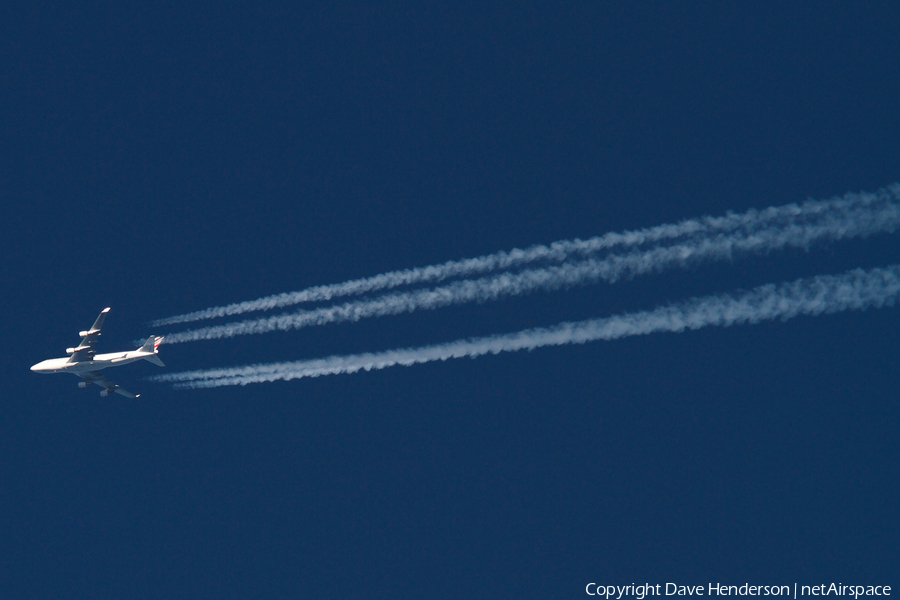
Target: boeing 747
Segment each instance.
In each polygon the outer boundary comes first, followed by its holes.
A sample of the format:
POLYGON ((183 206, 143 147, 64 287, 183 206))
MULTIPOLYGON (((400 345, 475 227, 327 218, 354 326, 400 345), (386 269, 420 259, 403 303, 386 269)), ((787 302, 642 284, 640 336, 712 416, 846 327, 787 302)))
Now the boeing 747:
POLYGON ((113 392, 131 398, 139 397, 108 380, 100 371, 105 368, 123 365, 140 360, 146 360, 161 367, 165 366, 158 356, 158 349, 164 338, 151 336, 138 350, 105 354, 95 354, 94 346, 100 334, 103 323, 110 308, 106 308, 100 313, 90 330, 80 332, 81 341, 77 347, 67 349, 68 357, 45 360, 32 366, 31 370, 38 373, 71 373, 85 379, 77 385, 81 388, 94 384, 102 388, 100 395, 105 397, 113 392))

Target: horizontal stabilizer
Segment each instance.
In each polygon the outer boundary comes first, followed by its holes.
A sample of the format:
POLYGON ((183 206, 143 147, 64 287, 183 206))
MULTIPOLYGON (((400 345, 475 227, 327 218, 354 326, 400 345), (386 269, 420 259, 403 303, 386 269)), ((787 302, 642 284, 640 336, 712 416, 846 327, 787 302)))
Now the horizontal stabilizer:
POLYGON ((144 357, 145 359, 146 360, 161 367, 165 367, 165 365, 161 359, 155 354, 152 355, 144 357))

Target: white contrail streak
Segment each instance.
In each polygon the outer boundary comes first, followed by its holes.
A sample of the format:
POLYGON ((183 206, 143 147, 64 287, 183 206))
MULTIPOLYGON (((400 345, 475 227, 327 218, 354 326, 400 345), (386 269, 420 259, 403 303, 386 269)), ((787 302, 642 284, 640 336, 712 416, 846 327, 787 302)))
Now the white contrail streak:
POLYGON ((774 226, 750 233, 736 232, 690 240, 680 243, 578 262, 453 282, 441 287, 393 293, 369 299, 364 299, 333 306, 200 328, 167 335, 168 344, 289 330, 341 322, 354 322, 367 318, 394 315, 473 302, 484 302, 523 294, 538 290, 551 290, 603 281, 614 282, 622 278, 659 271, 673 267, 683 267, 703 261, 731 259, 736 255, 768 252, 786 247, 808 248, 813 243, 867 235, 879 232, 892 231, 900 227, 900 205, 892 202, 875 207, 859 207, 836 214, 829 212, 818 215, 816 220, 802 224, 792 223, 785 226, 774 226))
POLYGON ((866 271, 857 269, 841 275, 806 278, 787 283, 766 285, 740 293, 702 297, 653 310, 521 331, 516 333, 464 340, 422 347, 291 362, 186 372, 153 377, 155 381, 174 382, 178 388, 205 388, 295 379, 382 369, 393 366, 406 366, 442 360, 535 349, 540 347, 582 343, 662 332, 678 332, 710 326, 727 326, 777 319, 785 320, 801 315, 816 315, 894 305, 900 294, 900 264, 866 271))
POLYGON ((707 237, 737 232, 750 236, 759 230, 774 226, 785 227, 794 224, 803 224, 805 219, 816 219, 827 213, 840 220, 842 213, 894 201, 900 198, 900 184, 894 184, 875 193, 848 194, 843 197, 822 201, 811 201, 736 214, 730 213, 721 217, 704 217, 623 233, 611 233, 585 240, 570 240, 501 252, 476 258, 447 262, 442 264, 385 273, 371 277, 334 284, 312 287, 305 290, 268 296, 254 300, 216 307, 153 321, 152 326, 161 326, 284 307, 312 301, 325 301, 340 297, 385 290, 407 285, 435 282, 457 277, 469 277, 494 271, 522 267, 537 261, 562 262, 572 259, 583 259, 599 252, 618 248, 625 249, 685 238, 707 237))

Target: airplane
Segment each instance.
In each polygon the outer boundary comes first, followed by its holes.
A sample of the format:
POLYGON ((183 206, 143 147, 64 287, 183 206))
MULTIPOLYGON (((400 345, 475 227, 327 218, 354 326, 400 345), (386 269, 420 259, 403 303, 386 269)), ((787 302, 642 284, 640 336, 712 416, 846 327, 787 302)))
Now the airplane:
POLYGON ((94 345, 101 333, 101 328, 110 308, 106 308, 100 314, 90 329, 79 334, 82 339, 78 346, 66 350, 68 357, 45 360, 32 366, 31 371, 39 373, 72 373, 86 380, 78 383, 79 389, 94 384, 104 389, 100 391, 100 396, 105 397, 114 392, 129 398, 136 398, 140 396, 131 393, 106 378, 100 371, 106 368, 126 364, 140 360, 146 360, 161 367, 165 366, 158 356, 158 349, 164 338, 151 336, 138 350, 105 354, 95 354, 94 345))

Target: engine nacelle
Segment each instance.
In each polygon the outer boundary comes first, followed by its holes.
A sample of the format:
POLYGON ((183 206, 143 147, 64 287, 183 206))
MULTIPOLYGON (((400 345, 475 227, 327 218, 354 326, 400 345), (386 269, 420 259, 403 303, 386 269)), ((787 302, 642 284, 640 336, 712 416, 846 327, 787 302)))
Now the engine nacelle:
POLYGON ((76 352, 76 348, 72 347, 66 349, 66 353, 69 354, 73 354, 76 352))
POLYGON ((88 381, 82 381, 84 382, 79 382, 78 385, 79 388, 85 388, 92 384, 88 381))
POLYGON ((88 336, 91 333, 88 331, 81 331, 80 333, 79 331, 79 336, 83 338, 88 336))
POLYGON ((100 392, 100 396, 102 397, 106 397, 110 394, 111 390, 107 389, 105 389, 100 392))

